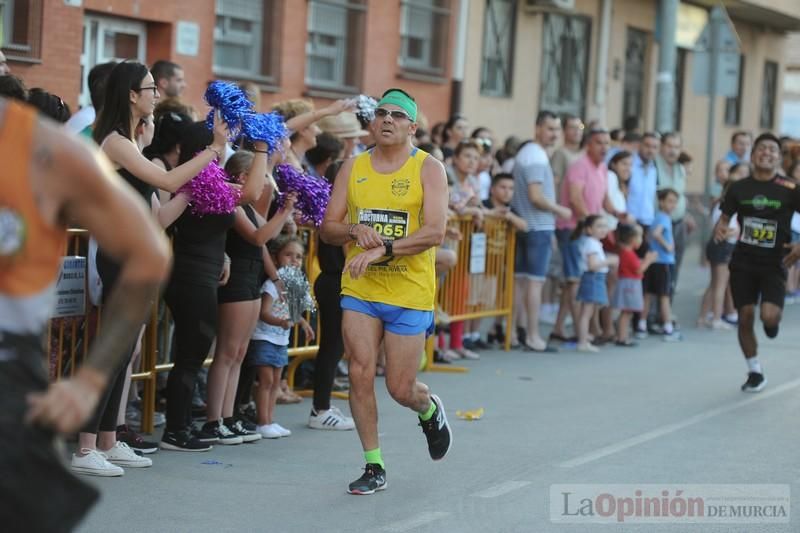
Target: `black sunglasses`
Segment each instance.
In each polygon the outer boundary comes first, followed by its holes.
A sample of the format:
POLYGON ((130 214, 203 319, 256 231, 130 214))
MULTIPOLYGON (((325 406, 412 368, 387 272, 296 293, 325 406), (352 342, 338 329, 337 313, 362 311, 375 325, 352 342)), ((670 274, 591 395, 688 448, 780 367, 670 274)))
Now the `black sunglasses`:
POLYGON ((411 119, 409 115, 406 112, 398 110, 393 110, 391 111, 381 107, 375 109, 375 116, 381 118, 391 115, 392 118, 396 120, 406 119, 410 121, 411 119))

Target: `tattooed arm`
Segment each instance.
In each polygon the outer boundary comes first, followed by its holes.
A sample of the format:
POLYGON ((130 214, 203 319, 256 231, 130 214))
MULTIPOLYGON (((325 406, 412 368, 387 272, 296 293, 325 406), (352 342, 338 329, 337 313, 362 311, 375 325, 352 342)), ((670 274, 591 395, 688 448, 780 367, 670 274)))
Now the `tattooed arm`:
POLYGON ((72 224, 85 228, 95 237, 101 247, 121 264, 120 277, 104 308, 102 325, 85 362, 72 378, 53 383, 44 394, 31 395, 28 421, 50 426, 63 433, 77 430, 92 413, 100 394, 107 384, 110 374, 122 364, 128 349, 133 343, 162 282, 167 276, 169 265, 169 249, 165 238, 143 203, 128 185, 121 181, 103 156, 83 142, 45 124, 39 124, 34 139, 38 146, 31 167, 32 182, 40 209, 46 220, 57 226, 72 224))

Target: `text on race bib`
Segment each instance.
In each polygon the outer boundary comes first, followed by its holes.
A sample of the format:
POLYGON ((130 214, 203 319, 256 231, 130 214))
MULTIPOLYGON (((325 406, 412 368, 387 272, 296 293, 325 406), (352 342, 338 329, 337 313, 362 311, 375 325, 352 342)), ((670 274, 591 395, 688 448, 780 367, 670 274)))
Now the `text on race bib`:
POLYGON ((358 223, 372 227, 383 238, 389 240, 394 240, 406 237, 408 233, 409 214, 405 211, 382 209, 360 209, 358 216, 358 223))
POLYGON ((740 239, 741 243, 766 248, 775 248, 778 224, 776 220, 770 220, 753 217, 744 217, 740 239))

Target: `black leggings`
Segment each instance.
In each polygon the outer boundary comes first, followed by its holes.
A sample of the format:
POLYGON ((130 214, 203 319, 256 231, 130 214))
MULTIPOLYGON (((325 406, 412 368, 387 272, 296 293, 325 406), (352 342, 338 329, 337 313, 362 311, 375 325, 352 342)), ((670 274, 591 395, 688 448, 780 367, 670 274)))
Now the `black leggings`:
POLYGON ((165 294, 165 300, 171 311, 174 323, 174 331, 173 368, 168 375, 166 394, 167 399, 166 420, 168 431, 181 431, 191 427, 191 411, 192 397, 197 376, 209 352, 217 332, 218 313, 217 290, 217 283, 187 283, 185 277, 174 275, 165 294))
POLYGON ((110 376, 108 385, 100 398, 96 409, 93 415, 81 430, 84 433, 89 433, 96 434, 100 431, 105 432, 111 432, 116 431, 118 415, 123 398, 122 398, 128 366, 132 358, 136 343, 136 339, 134 342, 127 350, 127 354, 122 363, 110 376))
MULTIPOLYGON (((100 431, 105 432, 116 431, 119 410, 122 402, 127 369, 132 357, 138 339, 134 339, 132 345, 127 348, 127 353, 120 365, 115 371, 110 374, 108 385, 100 398, 95 412, 82 429, 84 433, 96 434, 100 431)), ((99 275, 103 283, 103 303, 105 304, 115 288, 119 277, 120 271, 119 265, 114 262, 99 249, 96 260, 99 275)))
POLYGON ((341 281, 341 274, 331 274, 321 273, 315 283, 315 294, 319 308, 319 317, 321 328, 321 335, 319 349, 315 362, 313 408, 318 411, 330 409, 330 400, 336 367, 344 352, 344 348, 341 328, 342 320, 342 311, 340 303, 341 281))

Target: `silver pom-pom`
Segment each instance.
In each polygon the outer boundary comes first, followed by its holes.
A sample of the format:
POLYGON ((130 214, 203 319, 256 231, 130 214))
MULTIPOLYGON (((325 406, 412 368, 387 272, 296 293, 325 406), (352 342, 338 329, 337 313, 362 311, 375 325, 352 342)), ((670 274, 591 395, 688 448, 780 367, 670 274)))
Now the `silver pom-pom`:
POLYGON ((301 269, 290 266, 285 266, 278 269, 278 274, 285 287, 286 292, 285 297, 289 312, 289 320, 294 324, 298 323, 300 319, 306 311, 314 311, 315 307, 310 294, 310 285, 301 269))
POLYGON ((377 107, 378 103, 373 97, 362 94, 355 98, 356 106, 356 110, 355 112, 362 126, 372 121, 375 117, 375 110, 377 107))

